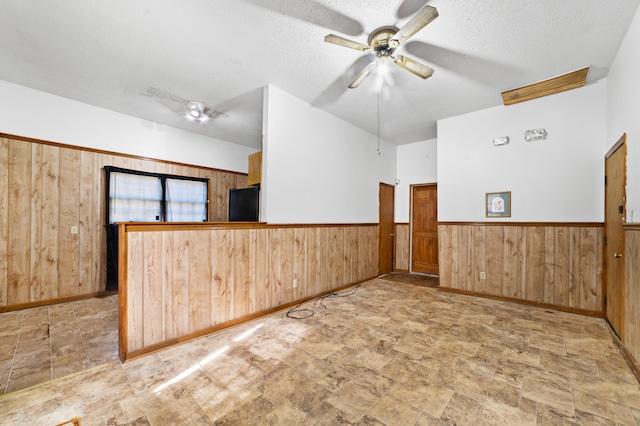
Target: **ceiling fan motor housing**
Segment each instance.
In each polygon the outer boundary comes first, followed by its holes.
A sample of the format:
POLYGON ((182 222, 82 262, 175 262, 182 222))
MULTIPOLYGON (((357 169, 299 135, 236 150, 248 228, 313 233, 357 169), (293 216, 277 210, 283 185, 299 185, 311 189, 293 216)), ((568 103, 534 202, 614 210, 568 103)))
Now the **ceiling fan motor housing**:
POLYGON ((391 42, 392 38, 399 30, 396 26, 383 26, 373 31, 368 38, 368 43, 372 48, 376 57, 384 57, 391 56, 398 46, 398 42, 391 42))

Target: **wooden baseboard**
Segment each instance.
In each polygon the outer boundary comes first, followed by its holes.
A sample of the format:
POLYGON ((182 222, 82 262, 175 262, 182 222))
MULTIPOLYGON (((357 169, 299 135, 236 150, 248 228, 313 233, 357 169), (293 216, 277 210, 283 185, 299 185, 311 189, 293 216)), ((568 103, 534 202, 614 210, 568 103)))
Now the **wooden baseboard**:
POLYGON ((395 269, 391 272, 409 273, 409 270, 407 269, 395 269))
POLYGON ((117 294, 117 291, 103 291, 80 295, 34 302, 27 303, 0 307, 0 313, 13 311, 37 307, 52 305, 69 302, 87 299, 105 297, 117 294))
POLYGON ((622 342, 619 335, 616 331, 611 323, 608 318, 605 318, 612 336, 612 340, 616 343, 625 360, 627 364, 631 369, 635 376, 640 383, 640 367, 635 359, 631 353, 627 348, 622 342))
POLYGON ((640 365, 636 361, 623 343, 616 337, 615 339, 617 342, 625 360, 631 369, 635 376, 640 383, 640 365))
POLYGON ((565 312, 595 317, 604 318, 603 312, 598 311, 594 311, 564 306, 538 302, 489 294, 440 286, 437 290, 460 294, 479 297, 520 304, 565 312))
POLYGON ((280 311, 293 307, 299 304, 349 288, 362 283, 377 278, 371 277, 366 279, 339 287, 333 289, 319 294, 294 301, 239 318, 224 322, 180 337, 167 340, 138 350, 127 352, 121 354, 121 361, 124 362, 143 356, 151 354, 175 345, 186 343, 193 340, 225 329, 240 324, 280 311))

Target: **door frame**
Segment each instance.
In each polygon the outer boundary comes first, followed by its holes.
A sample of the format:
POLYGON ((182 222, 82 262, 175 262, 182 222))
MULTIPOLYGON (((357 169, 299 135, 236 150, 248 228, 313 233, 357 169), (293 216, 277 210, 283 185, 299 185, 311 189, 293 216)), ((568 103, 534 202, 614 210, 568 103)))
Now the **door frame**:
MULTIPOLYGON (((620 326, 620 330, 616 330, 608 316, 608 312, 607 303, 612 303, 607 298, 609 286, 608 279, 608 267, 609 263, 607 257, 607 245, 603 244, 602 254, 603 258, 603 287, 602 310, 604 318, 608 322, 610 327, 619 338, 624 342, 624 299, 625 295, 624 286, 624 269, 626 260, 623 256, 621 260, 622 265, 621 284, 621 295, 622 299, 620 308, 622 311, 620 315, 622 319, 620 326)), ((623 225, 626 220, 626 186, 627 182, 626 163, 627 156, 626 133, 623 133, 619 140, 609 149, 605 156, 604 173, 606 179, 607 174, 606 161, 620 149, 622 149, 623 161, 623 190, 622 197, 623 215, 622 217, 623 225)), ((605 184, 604 193, 604 238, 607 239, 607 195, 606 197, 607 190, 605 184)), ((622 235, 622 245, 624 248, 624 241, 625 235, 623 230, 622 235)))
MULTIPOLYGON (((436 193, 438 184, 437 182, 429 182, 431 183, 410 184, 409 189, 409 236, 408 240, 409 248, 408 271, 413 274, 431 276, 437 276, 435 275, 425 274, 418 272, 414 272, 412 268, 413 262, 413 203, 414 189, 415 187, 436 186, 436 193)), ((439 243, 438 245, 438 253, 439 251, 439 243)))

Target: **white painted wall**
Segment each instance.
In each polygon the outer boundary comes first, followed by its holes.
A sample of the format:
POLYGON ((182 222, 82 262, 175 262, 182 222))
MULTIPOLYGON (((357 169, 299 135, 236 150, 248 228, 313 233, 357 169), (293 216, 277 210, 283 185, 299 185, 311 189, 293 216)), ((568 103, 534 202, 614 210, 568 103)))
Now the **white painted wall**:
POLYGON ((246 173, 248 168, 248 155, 256 151, 255 149, 166 126, 24 87, 0 80, 0 132, 15 135, 72 145, 183 163, 246 173))
POLYGON ((378 221, 378 194, 380 182, 394 184, 396 175, 396 146, 383 141, 380 156, 376 152, 377 141, 375 136, 288 94, 270 85, 265 94, 266 113, 264 118, 262 209, 261 220, 271 223, 373 223, 378 221))
POLYGON ((602 222, 604 218, 604 159, 606 132, 606 82, 602 81, 581 88, 509 106, 499 106, 444 120, 438 121, 438 191, 439 197, 438 220, 443 221, 504 221, 527 222, 602 222), (485 219, 485 192, 512 191, 512 218, 485 219), (523 140, 524 131, 543 127, 549 132, 546 140, 528 143, 523 140), (509 145, 494 148, 492 140, 500 136, 508 136, 512 139, 509 145))
POLYGON ((640 67, 640 8, 637 11, 608 75, 607 82, 608 86, 607 101, 607 131, 606 144, 608 149, 620 138, 623 133, 627 133, 627 181, 626 194, 627 222, 640 222, 640 86, 637 73, 640 67))
POLYGON ((405 223, 410 221, 410 185, 414 184, 433 183, 437 182, 437 139, 433 139, 414 143, 398 146, 397 151, 397 177, 400 182, 396 185, 395 196, 395 221, 405 223))

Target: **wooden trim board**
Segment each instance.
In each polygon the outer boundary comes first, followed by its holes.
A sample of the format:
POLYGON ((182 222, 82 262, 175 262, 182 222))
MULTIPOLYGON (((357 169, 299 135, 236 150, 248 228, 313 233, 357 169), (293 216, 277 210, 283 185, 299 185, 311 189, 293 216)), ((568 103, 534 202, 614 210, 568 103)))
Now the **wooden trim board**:
POLYGON ((0 307, 0 313, 8 312, 37 307, 46 306, 64 303, 95 298, 102 298, 117 294, 117 291, 100 291, 91 293, 60 298, 37 301, 21 304, 0 307))
POLYGON ((579 227, 604 227, 604 222, 493 222, 495 221, 487 222, 454 222, 440 221, 437 225, 480 226, 556 226, 579 227))
POLYGON ((590 67, 586 67, 581 69, 552 78, 518 88, 506 91, 501 93, 503 100, 505 106, 514 104, 576 88, 583 86, 586 82, 586 77, 590 67))
POLYGON ((221 172, 243 176, 248 176, 248 173, 234 171, 190 164, 173 161, 141 156, 137 155, 86 147, 77 145, 68 144, 11 134, 4 133, 0 132, 0 138, 4 138, 50 146, 73 149, 81 151, 107 155, 114 155, 120 157, 129 158, 135 160, 142 160, 171 165, 221 172))
POLYGON ((572 313, 601 318, 604 317, 602 312, 552 304, 516 298, 495 295, 473 291, 459 289, 446 287, 438 287, 437 291, 442 291, 470 296, 479 297, 501 301, 520 304, 565 312, 572 313))

